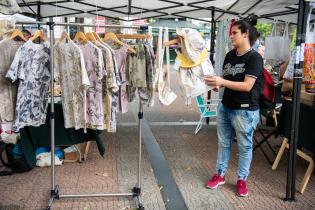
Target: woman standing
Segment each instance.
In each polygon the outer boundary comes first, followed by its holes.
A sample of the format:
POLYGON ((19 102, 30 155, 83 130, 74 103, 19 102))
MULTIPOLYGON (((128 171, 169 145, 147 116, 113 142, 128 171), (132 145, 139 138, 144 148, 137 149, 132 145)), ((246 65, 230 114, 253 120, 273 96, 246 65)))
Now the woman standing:
POLYGON ((248 190, 246 184, 246 180, 248 176, 252 157, 253 145, 252 141, 254 132, 259 121, 259 97, 262 91, 263 77, 263 60, 259 53, 252 49, 252 46, 258 38, 259 34, 254 26, 257 24, 257 19, 254 17, 236 21, 232 28, 231 41, 234 48, 226 55, 223 66, 223 73, 222 77, 216 76, 205 78, 205 82, 209 85, 215 87, 225 87, 222 103, 218 107, 217 124, 218 146, 218 152, 216 168, 216 173, 207 183, 206 187, 213 189, 225 183, 225 176, 227 169, 231 148, 234 131, 235 131, 237 139, 239 153, 238 168, 238 180, 236 186, 236 192, 238 196, 248 196, 248 190))

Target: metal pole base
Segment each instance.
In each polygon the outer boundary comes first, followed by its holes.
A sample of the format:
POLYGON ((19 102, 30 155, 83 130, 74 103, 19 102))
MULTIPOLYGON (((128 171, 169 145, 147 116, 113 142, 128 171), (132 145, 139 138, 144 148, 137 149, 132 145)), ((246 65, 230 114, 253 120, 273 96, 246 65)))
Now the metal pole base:
POLYGON ((283 201, 286 202, 297 202, 297 200, 296 199, 284 198, 283 197, 283 201))
POLYGON ((59 199, 59 189, 58 185, 56 185, 54 190, 51 190, 51 193, 49 202, 47 208, 46 206, 46 210, 50 210, 53 203, 55 199, 59 199))
POLYGON ((135 187, 132 189, 133 195, 133 196, 136 200, 136 203, 138 207, 137 210, 144 210, 144 207, 142 203, 141 194, 141 188, 137 187, 135 187))

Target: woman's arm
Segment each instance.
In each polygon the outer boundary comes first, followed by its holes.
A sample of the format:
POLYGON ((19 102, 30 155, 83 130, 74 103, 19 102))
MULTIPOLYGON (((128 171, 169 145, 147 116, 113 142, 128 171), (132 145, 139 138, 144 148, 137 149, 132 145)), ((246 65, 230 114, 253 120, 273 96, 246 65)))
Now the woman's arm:
POLYGON ((226 80, 221 77, 217 76, 212 76, 214 77, 210 77, 204 78, 205 82, 210 86, 217 87, 222 87, 220 86, 226 87, 232 90, 242 92, 250 92, 254 84, 255 84, 256 78, 251 77, 249 76, 245 76, 245 78, 243 82, 237 82, 226 80))

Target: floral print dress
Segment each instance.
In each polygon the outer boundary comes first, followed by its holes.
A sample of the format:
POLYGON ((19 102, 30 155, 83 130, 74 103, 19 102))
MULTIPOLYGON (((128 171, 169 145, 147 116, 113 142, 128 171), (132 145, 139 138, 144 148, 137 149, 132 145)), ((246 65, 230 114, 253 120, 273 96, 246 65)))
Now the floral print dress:
POLYGON ((13 61, 6 75, 7 78, 14 82, 18 81, 18 90, 15 117, 12 130, 17 132, 25 126, 38 126, 45 124, 48 104, 48 91, 51 77, 50 70, 49 42, 44 42, 40 44, 36 44, 29 40, 17 50, 13 61))
POLYGON ((87 110, 86 105, 86 91, 88 86, 90 86, 90 82, 88 76, 83 55, 81 50, 74 42, 70 41, 67 43, 57 42, 54 47, 54 59, 55 75, 55 79, 60 82, 62 91, 62 99, 63 109, 65 124, 65 128, 73 128, 78 129, 82 128, 86 129, 86 124, 87 118, 86 114, 87 110))
POLYGON ((87 90, 87 127, 93 129, 104 130, 104 118, 103 101, 102 80, 105 75, 104 61, 102 51, 90 42, 85 43, 87 44, 82 44, 78 45, 82 52, 85 61, 85 65, 89 79, 91 84, 87 90))

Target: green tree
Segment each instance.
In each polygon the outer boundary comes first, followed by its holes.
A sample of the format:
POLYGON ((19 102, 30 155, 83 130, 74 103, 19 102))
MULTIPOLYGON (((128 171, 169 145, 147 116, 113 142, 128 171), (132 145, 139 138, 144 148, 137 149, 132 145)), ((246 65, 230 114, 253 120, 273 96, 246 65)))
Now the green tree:
POLYGON ((272 28, 272 24, 268 23, 258 23, 256 26, 257 30, 260 34, 260 39, 263 39, 271 34, 272 28))

